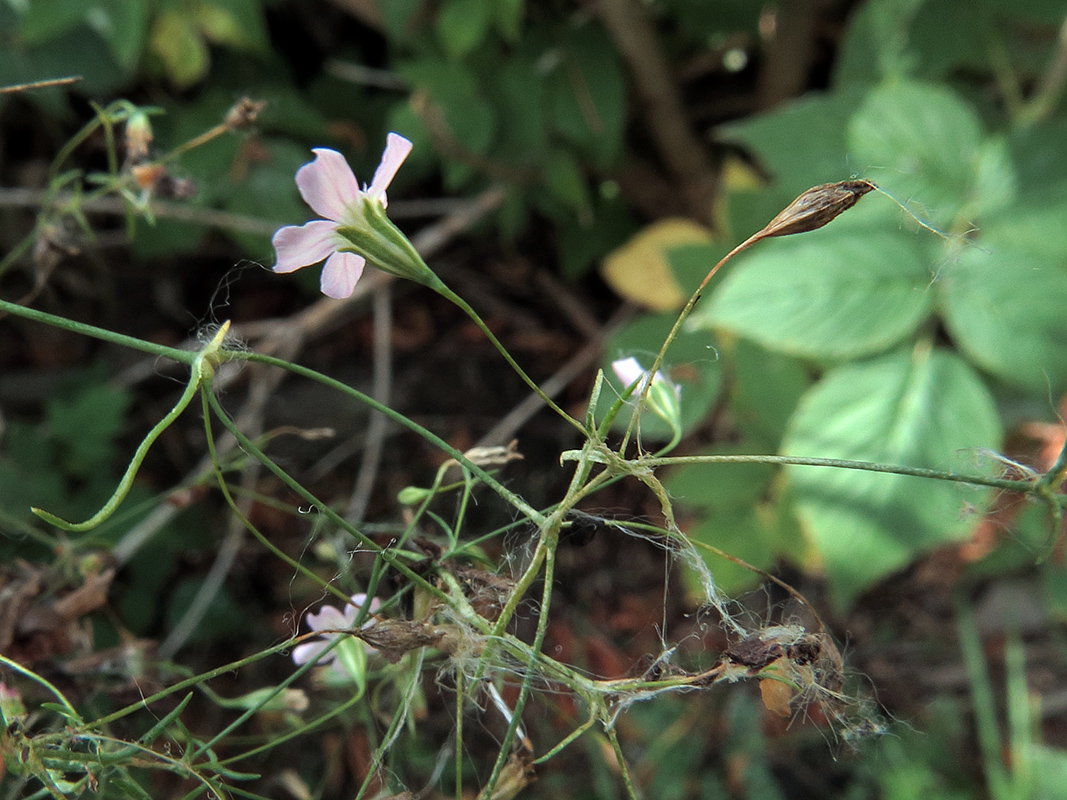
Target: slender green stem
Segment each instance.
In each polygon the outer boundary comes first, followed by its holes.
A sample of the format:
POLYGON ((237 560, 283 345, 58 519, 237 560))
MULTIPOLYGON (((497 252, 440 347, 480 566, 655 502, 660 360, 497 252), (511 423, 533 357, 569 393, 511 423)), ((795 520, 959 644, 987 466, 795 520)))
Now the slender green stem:
POLYGON ((506 488, 488 472, 471 461, 461 452, 457 450, 432 432, 385 405, 341 382, 306 367, 267 355, 252 353, 233 354, 234 358, 272 365, 302 376, 310 378, 358 400, 372 409, 384 414, 397 423, 416 433, 468 469, 510 504, 536 524, 542 524, 545 518, 543 514, 532 507, 520 497, 506 488))
MULTIPOLYGON (((511 744, 521 723, 522 714, 533 684, 533 678, 537 671, 531 662, 526 671, 521 688, 512 713, 512 718, 503 740, 499 754, 492 773, 483 790, 485 796, 490 797, 510 754, 511 744)), ((542 593, 541 606, 538 612, 538 624, 531 650, 537 655, 541 652, 548 624, 551 597, 553 590, 553 583, 556 548, 558 544, 558 527, 549 533, 544 549, 545 559, 544 589, 542 593)))
POLYGON ((124 346, 150 354, 171 359, 191 366, 198 355, 197 351, 183 350, 156 344, 37 310, 6 301, 0 299, 0 311, 69 331, 77 334, 84 335, 124 346))
POLYGON ((547 406, 584 435, 586 432, 584 426, 561 408, 528 376, 473 308, 462 298, 442 283, 440 287, 435 287, 440 294, 452 302, 465 312, 484 334, 521 379, 544 401, 547 406))
POLYGON ((551 749, 538 758, 534 760, 533 765, 544 763, 551 759, 564 749, 583 735, 596 723, 597 717, 594 714, 577 728, 572 731, 551 749))
POLYGON ((219 488, 232 512, 246 529, 270 552, 293 569, 321 587, 324 591, 332 593, 339 599, 347 603, 350 598, 330 582, 324 580, 308 568, 276 546, 241 512, 228 486, 216 451, 211 423, 211 406, 209 397, 213 389, 209 383, 201 388, 203 418, 207 445, 219 488))
POLYGON ((421 588, 438 598, 447 602, 450 598, 436 586, 414 571, 398 558, 396 552, 383 548, 358 530, 337 513, 328 505, 323 503, 262 452, 229 418, 212 393, 207 394, 213 411, 222 423, 235 437, 242 448, 259 461, 286 485, 305 500, 313 505, 334 524, 349 533, 370 550, 383 558, 395 569, 421 588))
POLYGON ((137 473, 154 441, 178 418, 191 401, 201 383, 209 383, 230 323, 226 322, 218 330, 210 342, 194 355, 191 370, 191 376, 184 392, 175 405, 151 430, 138 447, 115 491, 101 509, 87 521, 80 523, 70 523, 49 512, 36 508, 31 508, 33 513, 53 525, 72 532, 82 532, 97 526, 112 515, 130 491, 137 473))
POLYGON ((199 377, 194 373, 191 377, 183 393, 175 405, 148 433, 137 448, 114 492, 97 513, 84 522, 78 523, 70 523, 51 513, 36 507, 30 508, 33 513, 50 524, 70 532, 83 532, 96 527, 111 516, 127 496, 143 461, 154 442, 181 414, 189 404, 195 395, 199 386, 199 377))
POLYGON ((1007 800, 1010 796, 1011 782, 1002 760, 1002 752, 992 685, 983 653, 978 629, 972 612, 964 599, 958 598, 956 604, 958 634, 968 675, 975 717, 975 726, 991 796, 997 800, 1007 800))
POLYGON ((242 761, 279 746, 290 740, 306 734, 334 718, 343 714, 350 708, 364 699, 364 695, 354 694, 342 703, 296 729, 283 734, 270 733, 270 741, 246 751, 219 760, 219 765, 226 765, 242 761))
POLYGON ((464 705, 464 677, 462 671, 456 670, 456 712, 455 735, 455 794, 456 800, 463 800, 463 772, 462 768, 463 762, 463 727, 464 705))
POLYGON ((71 723, 82 724, 82 720, 72 705, 66 698, 59 689, 42 676, 14 661, 0 654, 0 663, 40 684, 58 699, 60 703, 66 710, 67 715, 71 723))
POLYGON ((616 728, 612 725, 607 728, 607 733, 617 760, 620 773, 627 791, 627 797, 631 800, 638 800, 638 796, 636 788, 633 784, 617 734, 616 728))
MULTIPOLYGON (((825 467, 876 472, 933 479, 970 484, 1026 493, 1031 492, 1036 488, 1033 480, 1019 480, 992 478, 979 475, 972 475, 940 470, 879 463, 838 459, 790 456, 760 455, 705 455, 694 456, 651 458, 640 458, 631 463, 644 467, 654 467, 685 464, 744 463, 761 463, 783 465, 825 467)), ((1057 495, 1057 501, 1061 503, 1067 501, 1067 496, 1057 495)))

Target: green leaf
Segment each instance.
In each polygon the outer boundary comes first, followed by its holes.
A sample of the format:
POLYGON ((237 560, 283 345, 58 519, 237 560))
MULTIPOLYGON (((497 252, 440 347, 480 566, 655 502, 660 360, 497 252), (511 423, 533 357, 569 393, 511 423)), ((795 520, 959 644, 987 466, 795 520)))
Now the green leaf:
POLYGON ((554 198, 569 209, 587 217, 591 207, 591 199, 588 185, 579 164, 572 154, 560 148, 555 148, 549 154, 545 164, 544 173, 546 187, 554 198))
POLYGON ((957 262, 944 268, 941 299, 947 324, 957 344, 971 359, 1003 380, 1029 388, 1043 395, 1050 390, 1056 397, 1067 385, 1067 272, 1059 265, 1054 265, 1023 251, 1003 249, 994 250, 972 247, 961 253, 957 262))
POLYGON ((789 195, 784 202, 813 186, 846 178, 855 168, 846 155, 845 131, 848 119, 858 107, 863 95, 859 92, 841 92, 832 94, 811 95, 783 105, 770 112, 724 126, 721 133, 727 140, 739 143, 758 154, 761 163, 773 177, 784 195, 789 195))
POLYGON ((26 12, 21 15, 19 22, 19 32, 21 40, 27 44, 36 44, 48 41, 71 31, 84 22, 89 11, 94 4, 94 0, 33 0, 26 8, 26 12))
MULTIPOLYGON (((772 506, 736 508, 709 515, 688 532, 694 542, 705 543, 761 569, 768 569, 774 563, 776 533, 779 521, 772 506)), ((696 549, 703 557, 720 592, 726 595, 734 595, 762 582, 762 576, 698 545, 696 549)), ((696 591, 700 589, 695 572, 687 570, 686 575, 696 591)))
MULTIPOLYGON (((464 64, 431 58, 423 58, 404 64, 399 68, 401 73, 412 85, 429 93, 432 102, 442 114, 451 137, 466 150, 475 153, 486 153, 495 137, 497 126, 497 111, 484 97, 476 73, 464 64)), ((473 170, 468 163, 446 162, 446 184, 452 188, 458 187, 471 178, 473 170)))
POLYGON ((617 51, 607 35, 597 27, 585 26, 572 32, 563 42, 560 62, 548 77, 549 108, 554 127, 562 136, 588 154, 597 167, 605 168, 614 164, 621 154, 623 131, 626 112, 626 85, 617 51))
MULTIPOLYGON (((687 464, 671 470, 664 482, 672 498, 681 504, 695 507, 719 509, 752 507, 765 493, 776 468, 772 465, 752 462, 717 464, 687 464)), ((724 448, 716 448, 700 455, 734 455, 748 452, 743 446, 724 448)))
POLYGON ((929 312, 932 295, 925 290, 932 279, 914 236, 900 231, 833 226, 811 233, 760 243, 760 250, 747 257, 728 274, 710 303, 693 314, 692 325, 707 328, 727 328, 773 349, 797 355, 837 359, 852 358, 885 350, 908 336, 929 312))
MULTIPOLYGON (((15 83, 39 80, 44 77, 78 76, 82 78, 74 87, 78 93, 90 95, 114 95, 129 78, 120 70, 106 44, 96 32, 82 25, 32 47, 17 47, 6 41, 0 49, 0 83, 15 83)), ((54 114, 69 114, 61 89, 27 93, 37 105, 45 103, 54 114)))
POLYGON ((510 42, 516 42, 520 39, 522 21, 525 10, 526 0, 492 0, 493 21, 502 38, 510 42))
POLYGON ((916 55, 908 50, 909 33, 913 18, 924 4, 924 0, 869 0, 859 6, 852 18, 836 59, 833 84, 838 87, 852 86, 874 83, 885 77, 906 75, 913 71, 917 62, 916 55))
POLYGON ((150 37, 150 49, 163 63, 167 76, 179 87, 187 87, 201 79, 207 74, 209 66, 209 55, 207 45, 196 24, 195 18, 177 9, 169 9, 162 12, 155 20, 150 37))
POLYGON ((489 27, 490 19, 490 8, 486 0, 446 0, 436 19, 436 31, 443 48, 452 58, 459 59, 473 51, 483 42, 489 27))
POLYGON ((1045 124, 1014 128, 1008 135, 1008 145, 1016 169, 1020 202, 1030 207, 1040 207, 1049 202, 1062 202, 1067 195, 1067 119, 1061 118, 1045 124))
MULTIPOLYGON (((958 468, 962 451, 975 448, 997 448, 1001 441, 1001 427, 990 393, 973 370, 951 352, 919 347, 832 370, 806 395, 794 417, 781 450, 786 455, 846 459, 934 469, 958 468)), ((795 466, 787 469, 801 522, 824 563, 836 598, 845 606, 860 592, 927 549, 966 536, 973 524, 959 513, 965 499, 980 503, 981 494, 965 495, 957 484, 915 477, 832 468, 795 466)))
POLYGON ((140 2, 127 2, 127 0, 104 0, 93 9, 88 18, 89 25, 105 40, 117 63, 128 73, 133 73, 138 65, 145 46, 148 30, 148 4, 140 2))
POLYGON ((873 90, 849 123, 848 139, 851 151, 861 172, 877 182, 902 201, 919 203, 940 227, 951 227, 970 200, 979 160, 983 134, 980 122, 973 109, 952 92, 944 87, 903 80, 883 84, 873 90))
POLYGON ((269 53, 267 28, 263 16, 261 0, 198 0, 194 7, 200 28, 208 39, 217 44, 223 44, 235 49, 259 53, 269 53))
POLYGON ((375 4, 383 18, 388 35, 399 42, 406 39, 409 32, 409 24, 424 4, 424 0, 389 0, 388 2, 375 4))
POLYGON ((103 383, 84 387, 68 398, 53 398, 47 404, 47 415, 51 436, 63 443, 65 452, 64 467, 68 474, 85 477, 102 470, 109 471, 115 454, 114 440, 122 430, 131 395, 126 391, 103 383))
POLYGON ((492 101, 499 111, 502 121, 505 154, 518 163, 529 163, 536 157, 541 157, 549 145, 545 120, 545 91, 543 77, 533 56, 512 55, 501 63, 498 70, 486 76, 492 93, 492 101))
POLYGON ((767 350, 746 339, 738 339, 727 358, 727 365, 731 365, 735 381, 731 402, 735 422, 745 441, 750 443, 749 452, 753 452, 752 446, 760 448, 757 452, 776 452, 789 420, 803 394, 811 384, 811 379, 799 361, 786 355, 767 350))

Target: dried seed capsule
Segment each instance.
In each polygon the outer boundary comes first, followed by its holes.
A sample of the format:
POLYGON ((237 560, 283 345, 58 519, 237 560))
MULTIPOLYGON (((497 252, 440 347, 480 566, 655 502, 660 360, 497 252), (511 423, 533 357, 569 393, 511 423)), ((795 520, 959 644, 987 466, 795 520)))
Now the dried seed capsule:
POLYGON ((861 178, 816 186, 804 192, 784 209, 753 238, 787 235, 814 230, 823 226, 854 205, 865 194, 877 188, 874 183, 861 178))

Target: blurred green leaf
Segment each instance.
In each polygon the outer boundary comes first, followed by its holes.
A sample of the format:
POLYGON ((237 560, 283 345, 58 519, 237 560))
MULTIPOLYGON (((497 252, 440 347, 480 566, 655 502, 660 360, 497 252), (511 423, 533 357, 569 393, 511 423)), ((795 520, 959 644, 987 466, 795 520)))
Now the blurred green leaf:
POLYGON ((597 201, 590 220, 580 220, 577 215, 566 215, 557 225, 561 262, 561 270, 564 277, 575 280, 583 276, 609 253, 637 231, 638 223, 626 203, 618 197, 597 201))
POLYGON ((1062 23, 1065 11, 1063 4, 1060 0, 981 0, 984 4, 1003 12, 1009 17, 1025 19, 1052 24, 1062 23))
MULTIPOLYGON (((442 114, 448 134, 458 148, 476 154, 486 153, 497 135, 497 110, 484 96, 476 73, 464 64, 427 57, 406 62, 401 66, 401 73, 412 85, 429 93, 431 101, 437 108, 429 112, 442 114)), ((455 189, 466 183, 474 175, 474 169, 469 163, 452 160, 445 163, 445 182, 450 189, 455 189)))
POLYGON ((90 13, 88 20, 89 24, 107 43, 116 61, 127 73, 133 73, 138 66, 146 44, 149 19, 149 4, 145 2, 128 2, 128 0, 102 0, 90 13))
POLYGON ((559 45, 559 61, 548 77, 549 110, 554 127, 565 139, 579 148, 599 168, 610 167, 620 157, 626 108, 626 86, 618 54, 611 41, 601 29, 587 25, 568 32, 559 45))
MULTIPOLYGON (((784 455, 847 459, 935 469, 956 469, 962 450, 999 447, 1001 427, 992 398, 978 376, 960 358, 945 350, 917 348, 833 369, 803 398, 781 448, 784 455)), ((973 523, 959 514, 964 496, 956 484, 912 477, 842 469, 800 466, 787 468, 798 512, 806 531, 823 560, 836 598, 846 606, 857 593, 910 561, 923 550, 966 536, 973 523)), ((982 495, 971 495, 979 503, 982 495)))
POLYGON ((990 250, 973 247, 963 250, 957 262, 942 269, 941 299, 947 324, 957 344, 975 362, 1007 382, 1018 384, 1042 394, 1049 391, 1056 397, 1067 385, 1067 313, 1067 275, 1062 266, 1052 265, 1027 253, 1008 249, 990 250))
POLYGON ((916 10, 908 31, 908 52, 914 55, 914 73, 928 79, 940 79, 951 78, 954 70, 969 69, 980 71, 988 70, 990 65, 990 44, 993 36, 997 35, 993 16, 983 2, 968 0, 927 0, 916 10))
MULTIPOLYGON (((670 494, 678 502, 689 507, 718 509, 737 508, 749 508, 762 498, 775 471, 775 466, 759 463, 730 463, 726 464, 686 464, 670 471, 664 483, 670 494)), ((745 447, 713 448, 702 455, 728 455, 748 452, 745 447)))
POLYGON ((64 468, 67 474, 74 476, 87 476, 102 470, 110 473, 116 453, 114 441, 123 428, 125 417, 131 398, 127 391, 101 382, 83 387, 69 396, 54 397, 47 403, 46 412, 51 436, 62 443, 64 452, 64 468))
POLYGON ((424 0, 391 0, 376 5, 381 14, 390 37, 399 41, 405 40, 409 31, 409 24, 424 4, 424 0))
MULTIPOLYGON (((772 111, 723 126, 722 134, 727 140, 737 142, 754 152, 775 181, 782 198, 774 213, 795 196, 816 185, 845 179, 858 166, 848 160, 845 133, 848 119, 858 107, 863 96, 860 91, 812 94, 785 104, 772 111)), ((768 217, 759 224, 765 224, 772 217, 768 217)))
MULTIPOLYGON (((737 507, 708 513, 688 534, 692 540, 713 546, 760 569, 769 569, 775 558, 775 528, 777 520, 768 507, 737 507)), ((717 590, 729 596, 735 595, 762 582, 764 578, 759 574, 698 546, 697 550, 703 557, 713 577, 717 590)), ((700 590, 696 574, 687 570, 687 578, 696 592, 700 590)))
POLYGON ((918 63, 916 55, 909 51, 909 34, 912 22, 926 0, 869 0, 858 6, 850 21, 835 62, 833 85, 839 88, 876 83, 884 78, 911 74, 918 63))
MULTIPOLYGON (((225 587, 221 587, 214 596, 196 629, 190 635, 188 642, 205 642, 241 631, 248 632, 250 617, 248 610, 237 603, 225 587)), ((173 629, 191 605, 204 582, 199 579, 184 579, 179 583, 170 597, 166 610, 166 624, 168 630, 173 629)))
POLYGON ((193 17, 180 9, 166 9, 154 20, 150 36, 150 47, 152 52, 163 64, 167 77, 179 87, 187 87, 198 81, 207 74, 209 66, 209 55, 207 45, 193 17))
POLYGON ((526 4, 526 0, 491 0, 494 24, 500 34, 506 41, 515 42, 519 40, 522 30, 522 23, 526 4))
POLYGON ((747 256, 728 274, 708 305, 695 311, 691 324, 707 329, 727 328, 771 348, 792 354, 831 359, 853 358, 884 350, 911 334, 930 310, 932 295, 926 289, 932 278, 913 235, 897 231, 832 226, 814 232, 761 243, 759 251, 747 256))
POLYGON ((545 122, 545 89, 542 75, 533 55, 514 54, 502 62, 498 70, 487 76, 493 101, 499 109, 502 125, 504 155, 516 163, 523 164, 542 158, 548 147, 548 132, 545 122))
POLYGON ((491 8, 485 0, 445 0, 437 15, 436 22, 437 35, 445 51, 453 58, 460 59, 481 45, 489 29, 491 8))
POLYGON ((801 363, 795 358, 765 349, 747 339, 738 339, 729 352, 727 363, 731 365, 735 383, 731 399, 731 406, 737 426, 744 436, 744 441, 757 448, 756 452, 776 452, 788 423, 801 397, 811 383, 811 379, 801 363))
MULTIPOLYGON (((315 216, 295 191, 295 173, 299 167, 310 160, 310 153, 303 146, 287 141, 276 140, 268 142, 269 157, 251 167, 238 184, 230 186, 224 204, 226 210, 277 223, 300 223, 315 216)), ((253 257, 273 262, 273 251, 270 245, 270 236, 235 232, 229 232, 253 257)))
POLYGON ((207 38, 217 44, 227 45, 235 49, 261 54, 269 52, 268 36, 262 12, 262 0, 196 0, 192 8, 199 22, 199 27, 207 38))
POLYGON ((585 177, 576 159, 569 152, 557 147, 549 153, 545 166, 544 174, 546 186, 554 198, 581 215, 588 217, 591 209, 591 196, 585 177))
POLYGON ((941 227, 951 227, 971 197, 982 146, 983 129, 975 112, 953 92, 942 86, 898 79, 875 87, 850 121, 848 136, 850 149, 861 171, 903 202, 914 201, 922 204, 931 218, 941 227))
POLYGON ((21 39, 28 44, 36 44, 50 40, 71 31, 84 22, 89 10, 96 4, 96 0, 36 0, 28 4, 19 21, 19 31, 21 39))

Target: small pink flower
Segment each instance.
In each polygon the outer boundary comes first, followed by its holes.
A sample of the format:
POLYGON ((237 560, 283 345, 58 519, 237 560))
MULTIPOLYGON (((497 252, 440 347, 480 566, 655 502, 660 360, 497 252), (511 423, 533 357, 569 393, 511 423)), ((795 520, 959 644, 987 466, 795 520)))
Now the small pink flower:
MULTIPOLYGON (((306 624, 313 631, 327 631, 320 634, 319 638, 296 646, 293 650, 292 657, 296 665, 302 665, 311 661, 316 661, 320 664, 330 663, 333 669, 342 675, 347 675, 342 665, 336 658, 337 647, 320 658, 320 654, 337 638, 345 634, 335 632, 351 629, 362 607, 368 601, 365 593, 357 593, 351 597, 349 602, 342 611, 333 606, 326 605, 317 613, 308 613, 305 617, 306 624)), ((368 609, 370 614, 376 613, 382 607, 379 599, 375 597, 371 601, 368 609)), ((376 624, 376 620, 372 616, 362 626, 363 631, 376 624)), ((365 645, 365 649, 369 651, 375 649, 365 645)))
POLYGON ((367 261, 363 256, 351 251, 353 246, 350 240, 337 232, 339 227, 366 229, 364 202, 377 203, 383 210, 387 205, 386 189, 411 150, 412 142, 395 133, 389 133, 383 156, 370 185, 361 190, 354 174, 342 155, 331 149, 313 149, 317 159, 299 168, 295 177, 300 194, 310 207, 324 219, 313 220, 301 226, 286 226, 277 231, 271 241, 278 255, 273 270, 279 273, 287 273, 325 260, 320 289, 327 296, 338 299, 350 297, 367 261))
MULTIPOLYGON (((612 368, 623 387, 627 388, 640 379, 641 383, 634 389, 634 395, 640 395, 644 390, 648 377, 648 373, 633 356, 623 359, 619 359, 612 362, 612 368)), ((670 389, 676 397, 680 397, 681 387, 668 379, 661 371, 657 371, 653 379, 653 384, 660 384, 670 389)))

